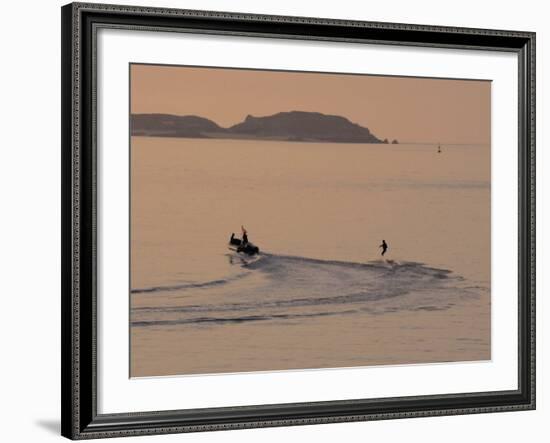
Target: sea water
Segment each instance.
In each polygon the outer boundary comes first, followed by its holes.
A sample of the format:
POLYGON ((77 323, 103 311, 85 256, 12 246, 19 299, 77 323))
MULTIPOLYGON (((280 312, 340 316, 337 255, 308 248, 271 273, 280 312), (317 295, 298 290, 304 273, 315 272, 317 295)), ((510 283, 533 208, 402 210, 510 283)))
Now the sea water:
POLYGON ((490 359, 490 145, 443 145, 441 154, 433 144, 374 145, 133 137, 131 147, 131 286, 130 290, 131 376, 140 376, 359 366, 490 359), (239 236, 241 224, 247 228, 250 240, 261 248, 260 256, 246 257, 228 249, 228 239, 233 231, 239 236), (383 258, 379 246, 384 238, 390 247, 383 258))

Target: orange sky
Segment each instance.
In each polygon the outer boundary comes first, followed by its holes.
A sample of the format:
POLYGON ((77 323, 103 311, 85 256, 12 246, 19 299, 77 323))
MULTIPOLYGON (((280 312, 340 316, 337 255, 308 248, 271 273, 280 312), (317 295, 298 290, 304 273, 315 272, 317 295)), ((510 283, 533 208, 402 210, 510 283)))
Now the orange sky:
POLYGON ((368 128, 379 138, 397 139, 403 142, 464 143, 490 143, 491 82, 487 81, 476 81, 338 74, 292 72, 131 64, 131 113, 166 113, 180 115, 196 115, 208 118, 225 127, 243 120, 247 115, 262 116, 290 110, 312 111, 345 116, 352 121, 368 128))

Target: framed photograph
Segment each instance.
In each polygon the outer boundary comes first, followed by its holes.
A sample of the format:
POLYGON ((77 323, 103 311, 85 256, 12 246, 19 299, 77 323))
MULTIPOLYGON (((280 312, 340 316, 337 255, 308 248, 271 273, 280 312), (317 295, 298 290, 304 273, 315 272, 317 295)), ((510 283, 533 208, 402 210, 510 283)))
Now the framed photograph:
POLYGON ((74 3, 62 7, 62 435, 72 439, 95 438, 535 409, 535 34, 525 32, 74 3))

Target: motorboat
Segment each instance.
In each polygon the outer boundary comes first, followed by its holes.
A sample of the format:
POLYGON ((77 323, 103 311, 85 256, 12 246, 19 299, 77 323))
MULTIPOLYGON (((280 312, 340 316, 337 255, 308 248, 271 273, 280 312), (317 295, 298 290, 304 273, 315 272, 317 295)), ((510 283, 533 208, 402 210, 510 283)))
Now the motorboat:
POLYGON ((250 242, 243 244, 242 239, 237 238, 233 232, 229 241, 230 249, 231 249, 239 253, 243 253, 249 255, 254 255, 260 253, 259 247, 250 242))

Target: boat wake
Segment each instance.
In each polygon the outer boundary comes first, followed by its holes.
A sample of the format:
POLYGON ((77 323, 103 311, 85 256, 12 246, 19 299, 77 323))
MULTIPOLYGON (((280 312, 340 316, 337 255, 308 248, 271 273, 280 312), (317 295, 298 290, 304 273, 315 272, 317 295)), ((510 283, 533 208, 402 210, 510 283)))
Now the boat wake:
POLYGON ((172 327, 180 325, 206 326, 256 322, 290 322, 337 315, 345 316, 366 313, 377 315, 402 311, 435 311, 448 309, 463 300, 479 297, 487 288, 473 285, 450 270, 432 267, 416 262, 376 261, 361 263, 262 253, 252 261, 230 259, 236 272, 228 277, 202 282, 187 282, 180 284, 132 289, 133 297, 149 297, 137 303, 132 303, 131 322, 135 327, 160 326, 172 327), (171 297, 157 297, 165 294, 171 297))

